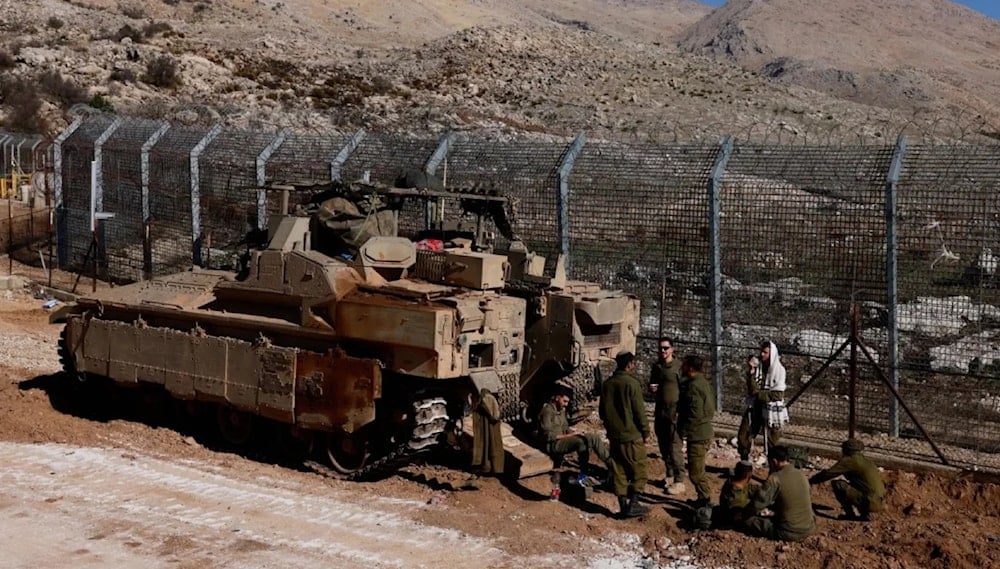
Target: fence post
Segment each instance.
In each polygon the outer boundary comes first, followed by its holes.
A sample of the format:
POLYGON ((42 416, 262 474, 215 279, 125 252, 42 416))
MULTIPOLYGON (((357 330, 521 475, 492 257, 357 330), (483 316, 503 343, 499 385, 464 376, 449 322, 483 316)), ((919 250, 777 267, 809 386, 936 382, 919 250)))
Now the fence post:
POLYGON ((62 151, 62 144, 82 125, 82 118, 77 118, 61 133, 56 138, 53 145, 53 175, 54 207, 56 214, 56 241, 57 259, 59 267, 66 267, 68 254, 68 244, 66 240, 66 214, 63 202, 62 151))
POLYGON ((6 177, 9 173, 8 169, 9 163, 7 159, 7 149, 8 143, 12 143, 14 139, 13 135, 5 133, 0 136, 0 149, 2 149, 2 157, 0 157, 0 176, 6 177))
POLYGON ((564 264, 567 274, 571 267, 570 256, 570 219, 569 212, 570 192, 569 179, 576 159, 582 151, 586 141, 586 134, 582 132, 577 135, 568 148, 557 171, 558 192, 557 197, 557 224, 559 247, 559 252, 563 256, 564 264))
POLYGON ((111 123, 94 142, 94 157, 93 159, 95 167, 94 177, 95 181, 93 189, 94 195, 93 199, 96 213, 103 212, 103 146, 120 126, 123 122, 122 117, 116 117, 111 123))
POLYGON ((97 276, 103 266, 105 280, 111 276, 107 274, 107 264, 105 230, 104 224, 99 221, 100 214, 104 212, 103 205, 103 146, 120 126, 125 121, 120 117, 116 117, 94 142, 92 169, 91 206, 91 217, 90 221, 91 231, 94 236, 94 249, 93 254, 95 289, 97 276))
MULTIPOLYGON (((263 149, 256 159, 256 182, 259 187, 263 187, 266 182, 265 169, 266 163, 284 142, 288 134, 284 131, 280 131, 275 137, 268 146, 263 149)), ((266 192, 262 189, 257 191, 257 204, 258 230, 265 231, 267 227, 267 207, 266 192)), ((279 215, 287 215, 288 211, 282 211, 279 215)))
POLYGON ((201 230, 200 185, 199 157, 205 149, 222 131, 222 125, 214 125, 194 147, 190 153, 191 214, 192 230, 192 261, 194 265, 201 266, 202 260, 201 243, 202 239, 201 230))
MULTIPOLYGON (((435 150, 425 163, 423 170, 429 176, 435 175, 440 164, 446 160, 449 149, 455 137, 455 133, 448 133, 440 138, 438 145, 435 150)), ((429 198, 424 205, 425 213, 425 230, 431 230, 436 211, 435 208, 438 202, 429 198)), ((447 167, 446 168, 443 183, 446 183, 447 167)))
POLYGON ((330 162, 330 177, 331 181, 337 181, 341 180, 341 171, 343 166, 352 154, 365 138, 367 134, 363 128, 354 133, 344 146, 330 162))
POLYGON ((150 154, 153 148, 166 133, 171 125, 164 121, 159 128, 142 144, 140 152, 140 166, 143 233, 143 277, 147 279, 151 278, 153 273, 150 229, 151 217, 151 209, 149 193, 150 177, 150 154))
MULTIPOLYGON (((887 177, 885 200, 887 288, 888 336, 889 381, 897 392, 899 388, 899 357, 898 310, 897 218, 897 192, 906 152, 906 140, 904 135, 900 135, 897 140, 887 177)), ((899 403, 897 398, 889 397, 889 428, 891 437, 898 437, 900 428, 899 419, 899 403)))
POLYGON ((722 342, 723 330, 721 288, 722 279, 721 258, 721 200, 722 184, 728 163, 732 155, 734 144, 732 136, 728 135, 722 139, 712 170, 708 186, 710 249, 711 275, 710 293, 711 297, 711 342, 713 375, 716 397, 716 407, 721 410, 723 387, 722 358, 722 342))

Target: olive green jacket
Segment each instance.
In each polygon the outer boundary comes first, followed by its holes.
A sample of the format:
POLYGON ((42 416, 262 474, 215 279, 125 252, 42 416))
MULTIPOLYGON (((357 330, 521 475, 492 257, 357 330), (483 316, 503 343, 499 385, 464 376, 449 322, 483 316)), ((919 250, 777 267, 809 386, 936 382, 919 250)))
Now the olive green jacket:
POLYGON ((567 418, 565 409, 558 411, 553 403, 547 402, 543 406, 539 415, 539 423, 538 427, 541 440, 547 450, 550 452, 557 439, 557 436, 565 434, 569 431, 569 423, 567 418))
POLYGON ((747 483, 744 487, 740 488, 735 487, 732 480, 727 480, 722 489, 720 494, 719 501, 721 512, 724 518, 722 521, 729 523, 738 523, 744 521, 746 517, 748 508, 760 489, 760 486, 752 483, 747 483))
POLYGON ((650 433, 649 423, 646 415, 645 404, 641 387, 639 381, 630 373, 623 371, 618 371, 603 384, 599 406, 599 414, 605 426, 609 440, 615 443, 625 443, 638 441, 647 438, 650 433))
POLYGON ((866 496, 869 502, 869 510, 873 512, 883 511, 886 491, 877 466, 861 452, 856 452, 844 456, 831 467, 816 474, 809 480, 810 484, 819 484, 833 479, 842 475, 852 487, 856 488, 866 496))
POLYGON ((811 534, 816 528, 812 507, 810 485, 804 474, 789 463, 770 475, 751 504, 752 512, 757 513, 766 508, 770 508, 774 513, 773 523, 781 536, 785 539, 798 539, 811 534))
POLYGON ((652 366, 650 376, 650 385, 659 385, 656 394, 656 418, 661 419, 665 418, 672 422, 676 420, 677 409, 680 397, 681 373, 681 361, 675 357, 671 363, 664 363, 659 361, 652 366))
POLYGON ((706 441, 712 439, 714 435, 712 422, 716 409, 714 391, 705 376, 700 373, 695 373, 688 378, 681 392, 678 425, 679 432, 690 441, 706 441))

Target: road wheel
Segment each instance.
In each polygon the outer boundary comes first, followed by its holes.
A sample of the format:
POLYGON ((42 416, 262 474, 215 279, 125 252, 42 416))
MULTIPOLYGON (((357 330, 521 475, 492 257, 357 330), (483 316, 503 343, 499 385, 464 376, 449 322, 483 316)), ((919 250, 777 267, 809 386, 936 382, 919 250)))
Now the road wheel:
POLYGON ((339 473, 347 475, 358 473, 366 465, 370 456, 366 439, 358 434, 336 433, 330 433, 327 440, 327 456, 332 467, 339 473))
POLYGON ((246 412, 237 409, 229 405, 222 404, 218 406, 217 417, 217 425, 222 438, 227 442, 234 445, 242 445, 248 442, 252 434, 252 415, 246 412))

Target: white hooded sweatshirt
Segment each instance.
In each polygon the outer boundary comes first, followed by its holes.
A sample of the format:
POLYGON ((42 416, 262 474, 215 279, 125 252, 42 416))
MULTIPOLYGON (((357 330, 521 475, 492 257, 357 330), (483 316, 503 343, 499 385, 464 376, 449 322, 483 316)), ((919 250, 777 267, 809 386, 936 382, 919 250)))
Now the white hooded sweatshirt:
MULTIPOLYGON (((783 365, 780 361, 777 347, 773 342, 769 342, 770 348, 770 353, 767 371, 764 380, 764 389, 770 391, 777 391, 784 392, 786 388, 786 371, 783 365)), ((770 401, 767 406, 768 426, 772 428, 782 428, 789 420, 788 413, 784 403, 784 399, 776 401, 770 401)))

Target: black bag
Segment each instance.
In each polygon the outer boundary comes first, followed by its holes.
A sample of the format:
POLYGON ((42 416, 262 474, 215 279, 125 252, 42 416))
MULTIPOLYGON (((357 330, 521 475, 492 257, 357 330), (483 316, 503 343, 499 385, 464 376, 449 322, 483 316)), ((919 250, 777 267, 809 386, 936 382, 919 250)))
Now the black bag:
POLYGON ((709 504, 695 509, 692 522, 695 529, 698 530, 708 530, 712 528, 714 505, 709 504))

